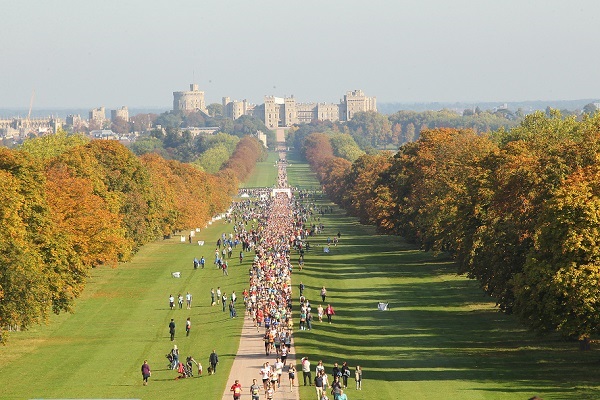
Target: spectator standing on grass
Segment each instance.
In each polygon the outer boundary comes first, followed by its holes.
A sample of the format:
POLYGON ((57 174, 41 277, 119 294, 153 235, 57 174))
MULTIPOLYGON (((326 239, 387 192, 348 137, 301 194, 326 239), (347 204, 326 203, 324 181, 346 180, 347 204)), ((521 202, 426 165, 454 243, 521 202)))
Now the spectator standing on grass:
POLYGON ((323 392, 323 383, 322 372, 320 372, 316 374, 314 381, 317 398, 318 399, 322 398, 323 392))
POLYGON ((322 298, 322 302, 325 302, 327 294, 327 291, 325 287, 323 286, 320 293, 322 298))
POLYGON ((217 298, 217 303, 218 305, 221 299, 222 295, 220 287, 218 287, 216 292, 217 298))
POLYGON ((228 265, 226 260, 224 260, 222 264, 222 269, 223 275, 229 276, 228 275, 228 265))
POLYGON ((224 291, 221 298, 222 306, 222 311, 225 312, 227 301, 227 296, 225 292, 224 291))
POLYGON ((191 309, 192 295, 188 292, 187 291, 186 298, 187 309, 191 309))
POLYGON ((320 304, 317 309, 318 317, 319 322, 322 322, 322 320, 324 312, 323 306, 320 304))
POLYGON ((315 368, 315 372, 317 376, 320 372, 325 370, 325 368, 322 360, 319 360, 315 368))
POLYGON ((141 371, 143 379, 143 384, 144 386, 148 385, 148 379, 151 375, 151 371, 150 367, 147 362, 147 360, 144 360, 143 364, 141 367, 141 371))
POLYGON ((362 390, 362 369, 358 364, 355 369, 356 391, 357 390, 362 390))
POLYGON ((174 308, 175 300, 171 293, 169 296, 169 306, 172 311, 174 308))
POLYGON ((309 387, 312 383, 311 384, 312 379, 310 367, 310 363, 308 359, 308 357, 304 357, 303 359, 302 357, 302 368, 303 374, 304 386, 307 386, 307 380, 308 382, 309 387))
POLYGON ((171 367, 171 369, 176 369, 179 363, 179 351, 177 345, 174 345, 172 350, 171 351, 172 359, 173 359, 171 367))
POLYGON ((334 397, 334 400, 339 400, 339 396, 341 395, 342 387, 339 376, 334 376, 334 381, 331 386, 332 390, 331 389, 331 393, 334 397))
POLYGON ((214 306, 216 304, 215 299, 215 293, 214 288, 211 288, 210 290, 211 302, 211 306, 214 306))
POLYGON ((183 301, 184 299, 182 295, 180 293, 178 296, 178 301, 179 309, 182 309, 183 307, 183 301))
POLYGON ((218 357, 218 356, 215 350, 213 348, 213 350, 209 357, 209 363, 211 367, 212 371, 211 373, 214 374, 216 373, 216 369, 219 362, 218 357))
POLYGON ((347 362, 343 362, 343 364, 341 370, 343 383, 343 387, 346 388, 347 388, 348 378, 349 378, 351 373, 349 368, 347 364, 347 362))
POLYGON ((175 324, 174 319, 171 319, 171 320, 168 326, 169 327, 170 339, 172 341, 174 340, 175 334, 175 324))
POLYGON ((205 266, 205 259, 203 255, 200 260, 200 265, 203 270, 205 266))
POLYGON ((326 315, 327 315, 328 323, 331 324, 331 320, 333 315, 335 314, 335 310, 334 309, 329 303, 325 311, 326 315))
POLYGON ((186 336, 189 336, 191 328, 191 320, 189 316, 186 321, 186 336))

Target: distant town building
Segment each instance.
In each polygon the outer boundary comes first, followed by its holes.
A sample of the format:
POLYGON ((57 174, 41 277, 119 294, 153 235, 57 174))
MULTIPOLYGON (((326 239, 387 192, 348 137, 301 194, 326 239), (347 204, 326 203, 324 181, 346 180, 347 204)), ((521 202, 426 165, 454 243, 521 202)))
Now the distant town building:
POLYGON ((259 141, 263 144, 265 148, 268 148, 267 143, 267 137, 265 133, 259 130, 259 131, 256 132, 256 136, 259 141))
POLYGON ((348 91, 341 100, 339 104, 315 103, 297 103, 293 96, 284 98, 272 96, 266 96, 263 106, 257 108, 254 114, 262 119, 267 127, 271 129, 278 127, 286 127, 300 123, 309 123, 313 121, 349 121, 358 112, 373 111, 377 112, 376 102, 376 98, 367 96, 360 90, 348 91))
POLYGON ((365 96, 362 90, 355 90, 353 91, 348 91, 340 103, 340 120, 345 121, 350 121, 356 112, 377 111, 376 102, 376 98, 365 96))
POLYGON ((82 124, 82 120, 80 115, 76 115, 72 114, 66 116, 65 125, 74 126, 78 126, 82 124))
POLYGON ((63 123, 61 119, 55 117, 41 118, 25 118, 17 117, 19 118, 5 119, 0 119, 0 138, 13 138, 24 137, 29 134, 40 135, 55 133, 62 128, 63 123))
POLYGON ((104 129, 100 130, 94 130, 90 131, 90 134, 93 138, 107 140, 118 140, 119 138, 118 134, 108 129, 104 129))
POLYGON ((123 105, 120 109, 112 110, 111 111, 111 121, 114 122, 119 118, 125 121, 129 121, 129 112, 127 107, 123 105))
POLYGON ((222 97, 223 115, 228 118, 235 120, 239 118, 244 115, 253 115, 253 113, 255 106, 247 102, 247 100, 238 101, 236 100, 231 101, 229 97, 222 97))
POLYGON ((207 114, 207 111, 205 103, 204 92, 199 90, 197 84, 190 84, 190 90, 188 91, 173 92, 173 111, 178 112, 176 111, 182 112, 201 111, 207 114))
POLYGON ((96 122, 100 124, 101 125, 105 122, 106 118, 105 107, 101 107, 90 110, 89 115, 89 121, 92 122, 96 122))
POLYGON ((216 126, 218 127, 187 127, 182 129, 185 131, 189 131, 193 138, 199 135, 211 135, 220 130, 220 127, 216 126))

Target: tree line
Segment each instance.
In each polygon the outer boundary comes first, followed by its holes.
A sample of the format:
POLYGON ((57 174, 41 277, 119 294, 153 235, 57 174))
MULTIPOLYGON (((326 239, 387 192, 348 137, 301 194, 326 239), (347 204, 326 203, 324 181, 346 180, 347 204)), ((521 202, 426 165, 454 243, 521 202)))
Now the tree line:
POLYGON ((418 140, 403 145, 396 154, 385 152, 361 155, 354 163, 335 155, 328 134, 312 133, 306 137, 302 151, 331 199, 363 222, 373 224, 383 233, 400 235, 425 250, 450 253, 456 259, 457 271, 477 280, 483 290, 495 299, 500 310, 517 315, 529 328, 541 333, 557 332, 567 337, 587 340, 600 331, 600 188, 600 114, 566 117, 553 110, 547 113, 539 112, 526 116, 516 127, 480 134, 471 129, 439 128, 422 130, 418 140))
POLYGON ((71 311, 75 300, 83 291, 89 269, 104 264, 113 265, 127 260, 144 244, 182 230, 204 226, 212 216, 227 209, 240 181, 246 179, 257 161, 265 158, 267 152, 259 141, 248 136, 240 139, 229 161, 215 174, 209 174, 192 165, 165 159, 152 152, 139 157, 117 141, 88 139, 80 135, 69 136, 63 132, 26 141, 19 150, 0 148, 0 228, 3 234, 0 244, 0 342, 5 342, 9 329, 25 329, 33 324, 44 322, 52 312, 71 311))
POLYGON ((481 133, 513 128, 523 119, 524 113, 512 113, 507 110, 483 111, 477 109, 473 111, 467 110, 462 114, 449 110, 419 112, 411 111, 399 111, 390 115, 386 115, 371 111, 367 112, 358 112, 347 122, 315 121, 309 124, 298 125, 291 128, 286 139, 288 146, 300 149, 304 147, 304 141, 309 134, 314 133, 337 132, 350 135, 362 150, 371 153, 387 148, 396 149, 403 144, 415 141, 419 138, 422 131, 443 127, 449 127, 459 129, 469 129, 481 133))

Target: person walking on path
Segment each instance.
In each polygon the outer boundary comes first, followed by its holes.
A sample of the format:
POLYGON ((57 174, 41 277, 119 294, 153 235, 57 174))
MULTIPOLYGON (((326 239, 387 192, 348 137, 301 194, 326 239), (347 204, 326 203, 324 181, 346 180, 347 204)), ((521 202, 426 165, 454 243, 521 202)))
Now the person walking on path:
POLYGON ((270 379, 271 369, 268 362, 265 362, 259 373, 261 377, 263 383, 263 387, 265 391, 266 392, 268 388, 270 379))
POLYGON ((231 386, 230 391, 233 392, 233 398, 234 400, 238 400, 241 398, 242 388, 241 384, 240 384, 239 380, 235 380, 235 383, 231 386))
POLYGON ((327 291, 324 285, 321 289, 321 293, 320 293, 322 298, 322 302, 325 302, 327 294, 327 291))
POLYGON ((257 383, 257 379, 253 379, 253 383, 250 387, 250 392, 252 400, 259 400, 260 391, 260 387, 257 383))
POLYGON ((266 392, 266 399, 269 400, 273 400, 274 398, 275 391, 271 384, 270 386, 269 384, 267 391, 266 392))
POLYGON ((147 362, 147 360, 144 360, 143 364, 141 367, 141 371, 143 379, 143 384, 144 386, 148 385, 148 379, 151 375, 151 371, 150 367, 147 362))
POLYGON ((218 358, 218 356, 215 350, 213 348, 213 350, 209 357, 209 362, 211 369, 211 374, 215 374, 216 373, 216 369, 219 361, 218 358))
POLYGON ((168 326, 169 327, 170 339, 172 341, 174 341, 175 333, 175 328, 176 326, 174 320, 175 319, 171 319, 171 320, 168 326))
POLYGON ((191 320, 189 316, 186 321, 186 336, 189 336, 191 328, 191 320))
POLYGON ((295 384, 296 374, 296 370, 295 365, 290 365, 289 369, 288 370, 288 374, 290 386, 290 392, 294 391, 293 390, 293 387, 297 385, 295 384))

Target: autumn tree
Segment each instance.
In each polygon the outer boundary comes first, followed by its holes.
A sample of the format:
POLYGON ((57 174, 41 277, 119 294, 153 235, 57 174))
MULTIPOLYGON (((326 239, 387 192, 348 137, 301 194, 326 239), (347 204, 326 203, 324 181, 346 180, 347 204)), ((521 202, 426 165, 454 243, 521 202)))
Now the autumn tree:
POLYGON ((25 329, 31 325, 45 321, 51 311, 57 313, 71 310, 74 300, 80 292, 85 281, 86 273, 82 266, 76 253, 53 222, 44 191, 45 179, 42 163, 38 162, 27 153, 0 148, 0 226, 5 234, 0 242, 0 342, 6 339, 4 328, 11 327, 25 329))
POLYGON ((390 167, 391 163, 391 155, 387 152, 383 152, 375 155, 364 155, 360 157, 353 163, 351 168, 345 177, 345 190, 342 203, 343 207, 348 210, 350 214, 358 217, 361 223, 372 223, 375 221, 374 208, 374 203, 376 195, 374 190, 380 173, 390 167))
POLYGON ((565 336, 584 339, 600 332, 600 285, 600 193, 600 169, 597 164, 589 167, 579 169, 571 175, 555 190, 551 199, 543 204, 538 223, 533 236, 533 243, 522 271, 517 274, 514 279, 516 297, 514 311, 533 329, 540 332, 558 332, 565 336))

